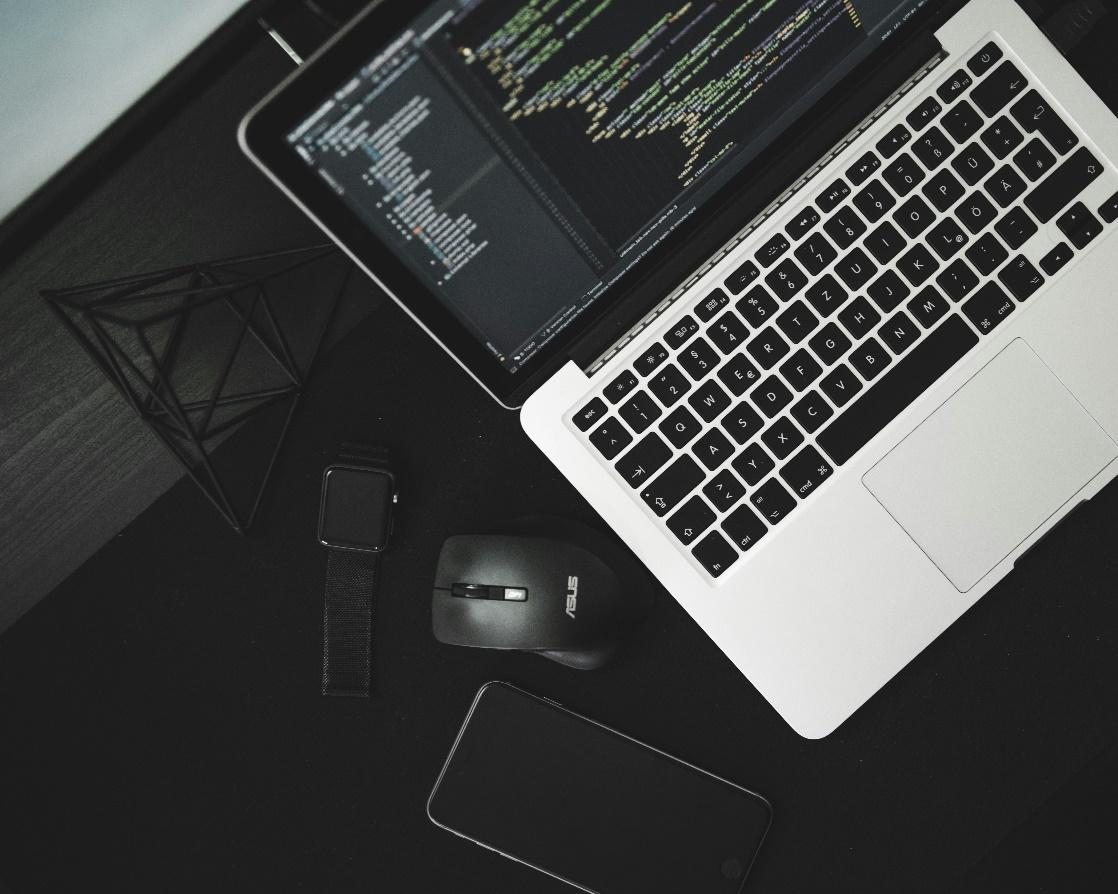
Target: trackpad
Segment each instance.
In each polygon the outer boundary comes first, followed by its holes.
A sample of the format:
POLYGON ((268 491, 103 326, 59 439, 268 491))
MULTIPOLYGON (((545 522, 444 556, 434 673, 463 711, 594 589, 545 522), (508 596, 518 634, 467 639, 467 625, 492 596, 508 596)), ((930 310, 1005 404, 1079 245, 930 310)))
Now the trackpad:
POLYGON ((1015 339, 863 477, 864 484, 961 593, 967 591, 1018 546, 1118 454, 1118 447, 1023 340, 1015 339))

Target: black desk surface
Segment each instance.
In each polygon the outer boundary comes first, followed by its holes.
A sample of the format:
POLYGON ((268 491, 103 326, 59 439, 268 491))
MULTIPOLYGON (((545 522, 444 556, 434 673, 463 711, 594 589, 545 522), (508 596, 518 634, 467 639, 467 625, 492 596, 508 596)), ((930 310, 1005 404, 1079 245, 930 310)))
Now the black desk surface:
MULTIPOLYGON (((592 511, 521 433, 516 415, 500 410, 397 310, 386 305, 347 337, 322 366, 299 416, 258 530, 244 540, 228 532, 187 481, 169 492, 0 639, 0 880, 15 892, 261 890, 279 891, 562 892, 569 888, 440 831, 425 818, 424 802, 472 695, 481 683, 498 677, 547 696, 770 797, 777 817, 747 891, 1112 890, 1118 879, 1109 833, 1115 827, 1118 630, 1118 488, 1105 490, 832 736, 814 743, 797 737, 666 594, 657 589, 651 615, 611 666, 583 674, 534 657, 443 647, 430 634, 430 581, 441 540, 525 513, 553 513, 595 521, 592 511), (323 556, 313 537, 321 469, 343 436, 385 443, 399 454, 403 503, 377 606, 374 696, 368 700, 324 699, 319 693, 323 556)), ((247 429, 222 450, 247 449, 256 435, 247 429)), ((1099 46, 1096 76, 1116 78, 1099 46)))

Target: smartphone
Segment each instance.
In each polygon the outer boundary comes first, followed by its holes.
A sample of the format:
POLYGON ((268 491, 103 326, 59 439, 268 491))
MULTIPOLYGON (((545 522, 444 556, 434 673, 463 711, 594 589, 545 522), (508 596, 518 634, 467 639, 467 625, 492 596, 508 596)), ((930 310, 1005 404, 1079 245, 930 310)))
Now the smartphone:
POLYGON ((427 803, 428 816, 440 827, 593 894, 734 894, 740 890, 771 822, 772 808, 765 798, 546 700, 497 681, 480 688, 427 803))

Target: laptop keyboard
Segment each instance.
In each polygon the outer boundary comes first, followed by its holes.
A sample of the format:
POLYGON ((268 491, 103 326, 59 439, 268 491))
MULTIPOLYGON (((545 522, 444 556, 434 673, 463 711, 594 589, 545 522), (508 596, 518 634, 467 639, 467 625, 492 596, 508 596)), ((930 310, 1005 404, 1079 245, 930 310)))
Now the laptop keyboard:
POLYGON ((1106 169, 996 42, 989 42, 927 95, 836 179, 792 214, 788 222, 657 340, 570 416, 589 443, 712 577, 719 577, 855 455, 874 436, 1118 218, 1118 192, 1091 209, 1079 197, 1106 169), (1053 219, 1065 239, 1036 265, 1017 250, 1053 219))

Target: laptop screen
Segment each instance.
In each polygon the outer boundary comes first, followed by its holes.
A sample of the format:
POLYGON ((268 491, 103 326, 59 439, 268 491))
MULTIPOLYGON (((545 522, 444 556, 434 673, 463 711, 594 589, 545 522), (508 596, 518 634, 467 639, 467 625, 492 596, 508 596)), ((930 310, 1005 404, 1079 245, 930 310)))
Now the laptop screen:
POLYGON ((289 145, 385 245, 423 281, 507 371, 514 374, 712 196, 906 19, 924 0, 445 0, 428 5, 406 29, 342 82, 286 134, 289 145))

